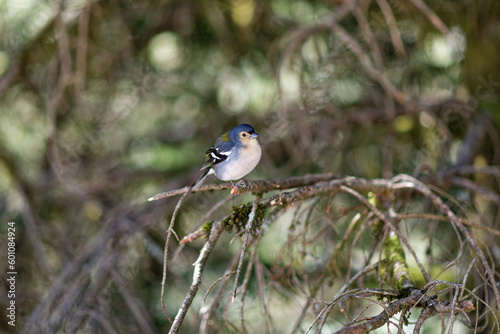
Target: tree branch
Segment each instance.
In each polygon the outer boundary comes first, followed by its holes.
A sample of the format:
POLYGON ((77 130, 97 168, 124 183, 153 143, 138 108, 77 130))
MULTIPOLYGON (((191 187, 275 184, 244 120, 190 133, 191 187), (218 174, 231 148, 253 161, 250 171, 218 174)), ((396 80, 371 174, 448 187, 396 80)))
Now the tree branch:
POLYGON ((449 313, 454 313, 471 312, 475 309, 471 300, 466 300, 458 302, 452 305, 441 301, 437 301, 426 295, 421 290, 415 289, 410 294, 408 297, 403 298, 391 303, 378 315, 361 324, 346 327, 335 333, 336 334, 357 334, 368 333, 382 326, 388 322, 391 317, 405 309, 417 307, 424 307, 424 317, 428 317, 440 313, 444 314, 449 313))
MULTIPOLYGON (((250 189, 246 190, 242 189, 242 193, 246 191, 250 191, 256 193, 263 193, 275 190, 286 189, 304 186, 318 182, 331 180, 339 177, 331 173, 324 174, 309 174, 302 176, 293 177, 268 180, 263 180, 253 181, 247 180, 250 189)), ((189 187, 183 187, 185 188, 175 189, 157 194, 149 198, 148 201, 153 201, 183 194, 188 191, 190 191, 189 187)), ((196 189, 191 190, 192 193, 227 189, 231 189, 233 186, 229 183, 222 184, 216 184, 204 185, 196 189)))
POLYGON ((194 264, 194 268, 193 279, 190 289, 187 294, 181 307, 179 310, 169 331, 169 334, 173 334, 178 332, 188 310, 201 284, 201 278, 204 268, 209 256, 213 249, 223 229, 220 222, 215 222, 212 226, 209 238, 203 247, 198 258, 194 264))

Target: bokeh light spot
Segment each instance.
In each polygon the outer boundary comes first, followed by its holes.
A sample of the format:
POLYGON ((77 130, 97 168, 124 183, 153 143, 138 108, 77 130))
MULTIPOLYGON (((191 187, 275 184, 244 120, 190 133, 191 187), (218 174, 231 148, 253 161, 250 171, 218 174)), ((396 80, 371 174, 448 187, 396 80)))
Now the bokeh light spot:
POLYGON ((280 72, 280 83, 283 99, 289 103, 298 101, 300 97, 300 78, 299 74, 292 70, 284 66, 280 72))
POLYGON ((243 27, 248 27, 251 23, 253 19, 254 14, 255 4, 253 0, 236 0, 233 5, 233 9, 232 16, 233 20, 238 26, 243 27))
POLYGON ((362 92, 362 87, 359 82, 353 79, 345 79, 343 80, 339 80, 333 83, 331 88, 330 95, 334 102, 340 105, 349 105, 356 102, 361 98, 362 92))
POLYGON ((450 66, 463 60, 466 49, 466 40, 465 36, 461 30, 457 28, 453 28, 448 36, 444 36, 435 34, 430 34, 425 38, 424 45, 425 54, 428 62, 437 67, 445 68, 450 66))
POLYGON ((428 128, 434 125, 435 122, 434 119, 431 114, 430 114, 426 111, 424 111, 420 113, 419 117, 419 121, 422 126, 428 128))
POLYGON ((219 104, 225 112, 232 114, 237 114, 243 112, 246 108, 248 104, 248 93, 245 85, 239 73, 235 71, 228 71, 220 77, 220 82, 217 91, 217 98, 219 104))
POLYGON ((396 131, 400 133, 405 133, 411 131, 414 126, 414 120, 412 116, 406 115, 401 115, 397 117, 396 117, 394 121, 394 126, 396 131))
POLYGON ((174 33, 166 32, 157 35, 153 37, 148 46, 148 55, 151 65, 158 70, 163 71, 170 71, 176 69, 182 62, 182 54, 177 36, 174 33))

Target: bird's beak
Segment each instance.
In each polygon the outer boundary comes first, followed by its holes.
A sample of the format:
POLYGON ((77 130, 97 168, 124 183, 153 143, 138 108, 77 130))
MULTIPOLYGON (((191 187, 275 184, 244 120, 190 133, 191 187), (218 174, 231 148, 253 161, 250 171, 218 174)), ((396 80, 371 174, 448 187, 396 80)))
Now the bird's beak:
POLYGON ((251 134, 249 138, 251 139, 255 139, 255 138, 259 137, 259 134, 254 133, 252 134, 251 134))

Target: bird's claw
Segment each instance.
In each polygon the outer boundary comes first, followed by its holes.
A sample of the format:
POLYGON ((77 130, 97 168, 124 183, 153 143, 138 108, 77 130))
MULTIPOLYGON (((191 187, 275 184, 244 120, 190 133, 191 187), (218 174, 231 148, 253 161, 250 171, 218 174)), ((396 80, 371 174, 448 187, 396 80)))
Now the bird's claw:
POLYGON ((244 183, 247 190, 249 189, 249 185, 247 181, 246 180, 242 178, 241 180, 236 183, 236 184, 231 181, 230 181, 233 187, 232 191, 231 189, 231 194, 234 195, 238 195, 241 193, 240 188, 241 183, 244 183))

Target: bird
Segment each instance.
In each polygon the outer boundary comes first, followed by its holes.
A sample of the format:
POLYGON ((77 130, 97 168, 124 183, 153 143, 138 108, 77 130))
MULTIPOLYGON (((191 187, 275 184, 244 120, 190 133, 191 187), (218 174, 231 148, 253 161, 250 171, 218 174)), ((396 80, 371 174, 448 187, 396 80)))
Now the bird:
POLYGON ((248 183, 243 177, 252 171, 258 164, 261 158, 262 152, 261 147, 257 139, 259 136, 251 125, 247 124, 240 124, 217 138, 214 145, 206 151, 201 169, 202 175, 191 187, 198 188, 208 175, 213 174, 220 180, 232 182, 233 190, 237 188, 237 195, 240 191, 238 184, 233 183, 234 180, 242 179, 248 188, 248 183))

